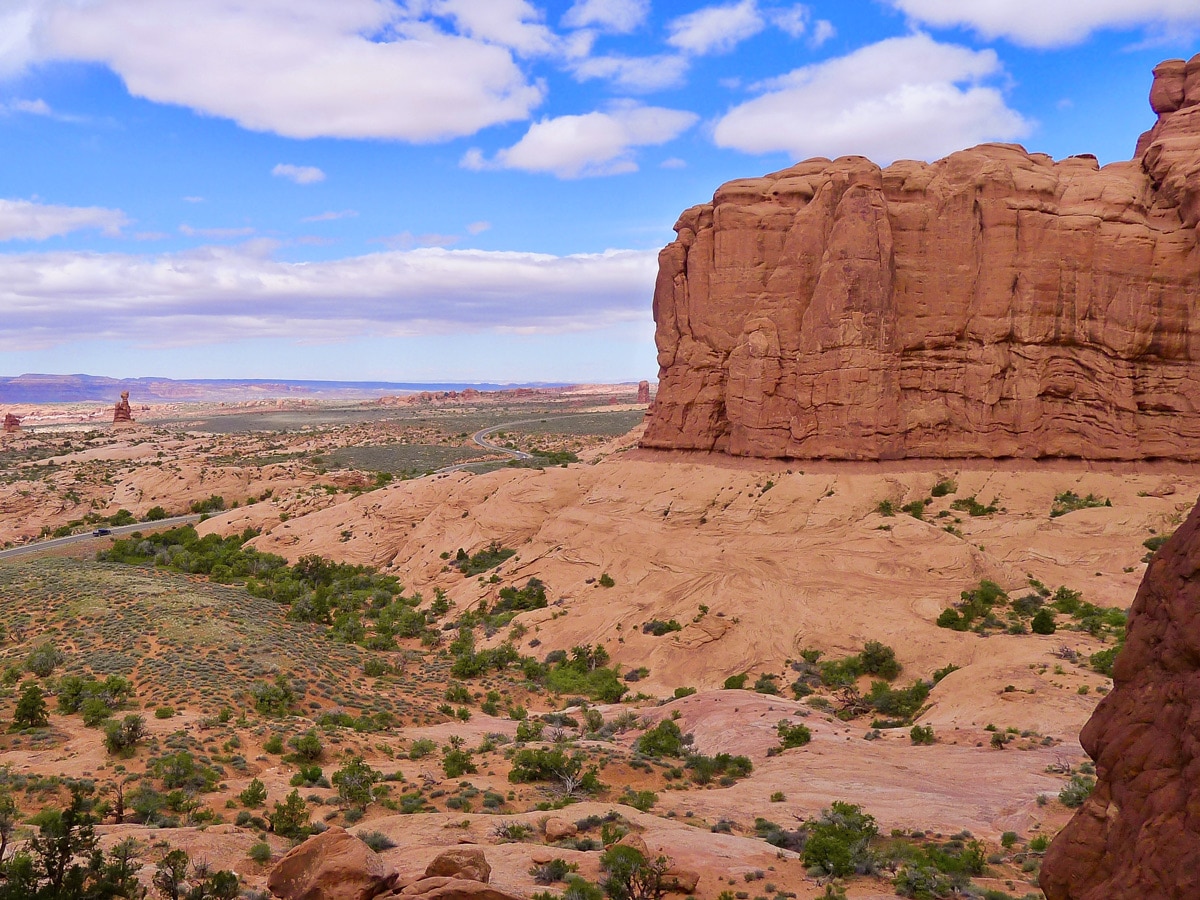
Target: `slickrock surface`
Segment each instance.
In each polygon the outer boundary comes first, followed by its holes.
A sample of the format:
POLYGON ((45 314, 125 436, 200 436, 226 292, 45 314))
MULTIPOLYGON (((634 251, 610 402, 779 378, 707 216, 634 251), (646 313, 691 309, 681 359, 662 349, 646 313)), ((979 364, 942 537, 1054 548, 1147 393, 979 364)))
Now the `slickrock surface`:
POLYGON ((1055 160, 1008 144, 986 144, 929 164, 904 160, 882 169, 862 157, 811 160, 761 178, 733 181, 719 188, 711 202, 686 210, 675 227, 679 237, 662 251, 654 302, 661 385, 642 446, 654 448, 717 450, 743 456, 846 459, 1051 457, 1200 459, 1200 174, 1200 55, 1157 66, 1150 99, 1159 122, 1139 140, 1135 160, 1100 167, 1091 155, 1055 160))
POLYGON ((1200 582, 1200 504, 1151 562, 1131 610, 1126 646, 1118 658, 1114 673, 1114 690, 1101 703, 1081 733, 1082 746, 1097 763, 1098 782, 1088 800, 1051 845, 1042 871, 1041 886, 1050 900, 1120 900, 1151 897, 1167 900, 1200 897, 1200 815, 1197 798, 1200 770, 1200 582))

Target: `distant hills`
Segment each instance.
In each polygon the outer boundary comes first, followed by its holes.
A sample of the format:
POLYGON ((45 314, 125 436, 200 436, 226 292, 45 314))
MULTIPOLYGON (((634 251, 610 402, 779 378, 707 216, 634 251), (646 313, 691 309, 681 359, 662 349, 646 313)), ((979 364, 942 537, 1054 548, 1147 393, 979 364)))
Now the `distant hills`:
POLYGON ((239 401, 289 397, 330 400, 366 398, 423 391, 444 391, 471 388, 478 390, 499 390, 526 387, 550 388, 567 386, 563 383, 530 383, 512 384, 449 382, 439 383, 412 383, 263 379, 173 379, 158 377, 123 379, 82 374, 61 375, 45 374, 23 374, 15 377, 0 376, 0 403, 10 404, 101 401, 114 403, 123 391, 129 390, 133 403, 170 402, 239 401))

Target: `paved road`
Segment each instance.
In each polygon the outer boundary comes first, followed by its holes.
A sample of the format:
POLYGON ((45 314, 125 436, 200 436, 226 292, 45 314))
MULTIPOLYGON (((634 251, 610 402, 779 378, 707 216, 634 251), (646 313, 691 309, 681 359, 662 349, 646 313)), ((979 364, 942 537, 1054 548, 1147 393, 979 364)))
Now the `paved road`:
MULTIPOLYGON (((489 451, 504 454, 515 460, 529 460, 535 458, 533 454, 499 445, 488 440, 489 435, 518 425, 533 424, 572 418, 597 415, 594 412, 551 416, 545 416, 503 423, 479 430, 472 437, 473 443, 489 451)), ((457 471, 482 464, 478 461, 456 464, 438 469, 432 474, 441 474, 457 471)))
MULTIPOLYGON (((107 536, 95 537, 90 531, 86 533, 51 539, 2 550, 0 550, 0 559, 15 557, 87 541, 103 540, 107 536)), ((109 527, 113 538, 140 530, 155 529, 199 521, 201 517, 198 513, 147 522, 143 522, 123 526, 109 527)))

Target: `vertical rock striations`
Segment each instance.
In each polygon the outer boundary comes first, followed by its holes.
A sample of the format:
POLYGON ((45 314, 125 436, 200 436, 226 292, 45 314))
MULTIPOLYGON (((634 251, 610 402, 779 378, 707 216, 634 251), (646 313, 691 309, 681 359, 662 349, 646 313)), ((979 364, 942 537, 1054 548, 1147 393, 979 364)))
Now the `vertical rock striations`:
POLYGON ((1041 885, 1049 900, 1191 900, 1200 894, 1200 748, 1200 508, 1198 504, 1185 523, 1152 559, 1132 607, 1126 642, 1114 666, 1114 690, 1102 701, 1080 735, 1083 746, 1096 763, 1098 780, 1092 794, 1049 848, 1042 870, 1041 885))
POLYGON ((1006 143, 983 145, 929 164, 904 160, 882 169, 862 157, 811 160, 762 178, 733 181, 719 188, 711 202, 685 211, 675 226, 678 238, 661 252, 654 304, 661 377, 643 447, 716 450, 744 456, 863 459, 973 457, 1200 458, 1200 62, 1200 56, 1157 66, 1151 100, 1159 122, 1140 139, 1135 160, 1099 167, 1093 156, 1053 160, 1006 143))

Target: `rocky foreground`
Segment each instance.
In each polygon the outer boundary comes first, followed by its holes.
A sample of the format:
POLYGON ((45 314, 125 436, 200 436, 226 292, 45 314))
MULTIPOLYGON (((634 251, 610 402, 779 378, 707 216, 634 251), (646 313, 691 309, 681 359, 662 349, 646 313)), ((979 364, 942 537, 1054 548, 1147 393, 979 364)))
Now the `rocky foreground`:
POLYGON ((1150 100, 1159 120, 1139 141, 1134 159, 1101 167, 1087 154, 1058 161, 1015 145, 987 144, 932 162, 899 161, 884 169, 861 157, 811 160, 765 177, 729 182, 707 203, 685 211, 675 226, 679 238, 662 251, 654 302, 661 387, 644 447, 718 450, 741 456, 841 459, 1071 457, 1090 459, 1200 459, 1200 256, 1196 232, 1200 211, 1200 60, 1199 56, 1157 66, 1150 100))

